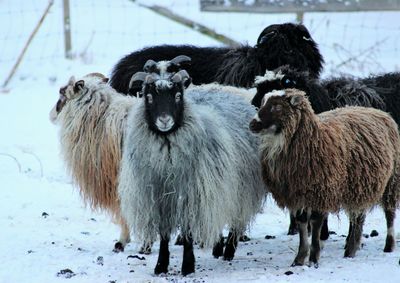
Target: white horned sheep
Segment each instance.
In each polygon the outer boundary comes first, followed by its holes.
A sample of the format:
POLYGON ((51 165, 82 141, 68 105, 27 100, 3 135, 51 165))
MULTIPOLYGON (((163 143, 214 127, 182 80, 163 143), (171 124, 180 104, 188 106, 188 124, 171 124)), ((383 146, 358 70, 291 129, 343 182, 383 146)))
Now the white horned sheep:
POLYGON ((388 228, 384 252, 392 252, 395 245, 393 224, 400 197, 399 168, 400 139, 396 122, 385 112, 371 108, 359 107, 346 107, 319 114, 315 114, 304 92, 296 89, 287 89, 268 93, 263 97, 260 110, 250 124, 251 131, 261 134, 260 146, 263 178, 274 198, 279 206, 296 212, 296 219, 299 225, 300 237, 299 251, 292 265, 303 265, 309 249, 307 233, 307 222, 311 220, 312 232, 312 240, 309 261, 317 267, 320 254, 320 234, 322 224, 328 213, 343 209, 348 213, 350 221, 350 231, 346 240, 345 257, 353 257, 360 245, 363 225, 366 213, 371 207, 380 204, 384 210, 388 228))
MULTIPOLYGON (((60 89, 60 94, 58 102, 51 111, 50 120, 60 126, 60 136, 62 155, 75 184, 79 187, 81 195, 86 203, 93 209, 107 211, 121 227, 121 233, 119 241, 115 245, 114 251, 123 251, 125 246, 130 240, 130 232, 125 220, 120 214, 120 204, 117 192, 117 186, 119 170, 122 154, 122 144, 123 134, 126 127, 126 120, 129 109, 136 103, 137 99, 133 97, 128 97, 120 94, 107 84, 108 79, 104 75, 97 73, 91 73, 78 80, 73 77, 69 80, 68 84, 60 89)), ((141 252, 150 253, 151 246, 142 247, 141 252)))
POLYGON ((223 88, 200 86, 195 86, 185 90, 191 79, 185 70, 181 70, 167 79, 162 79, 156 74, 141 72, 135 74, 130 82, 143 81, 142 99, 129 114, 127 131, 124 143, 121 172, 118 189, 121 201, 121 210, 128 223, 133 229, 135 236, 140 240, 146 241, 160 235, 160 247, 158 260, 154 274, 167 273, 169 263, 169 245, 170 235, 180 228, 184 247, 182 267, 182 276, 195 272, 193 248, 193 241, 199 242, 205 247, 219 243, 220 233, 227 224, 230 229, 227 244, 223 253, 225 260, 232 260, 237 244, 237 238, 244 230, 260 208, 266 194, 266 190, 261 177, 261 167, 258 155, 258 137, 250 132, 246 123, 255 115, 255 108, 242 97, 223 92, 223 88))

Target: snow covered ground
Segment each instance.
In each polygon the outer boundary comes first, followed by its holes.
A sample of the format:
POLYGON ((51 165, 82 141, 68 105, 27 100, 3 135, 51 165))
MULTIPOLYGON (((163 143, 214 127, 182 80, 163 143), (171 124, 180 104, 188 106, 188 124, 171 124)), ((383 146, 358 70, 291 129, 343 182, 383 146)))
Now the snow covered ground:
MULTIPOLYGON (((306 267, 289 267, 297 250, 298 236, 287 236, 288 214, 278 209, 272 200, 268 199, 263 212, 259 214, 249 233, 252 241, 240 244, 233 262, 212 258, 210 250, 195 249, 196 273, 185 278, 179 275, 182 253, 181 247, 171 245, 171 257, 170 272, 165 276, 157 277, 152 274, 157 259, 158 243, 154 246, 154 253, 141 260, 129 255, 137 255, 138 243, 134 242, 128 245, 124 253, 116 254, 112 252, 113 245, 119 235, 118 227, 110 222, 106 215, 85 208, 76 189, 72 187, 59 154, 57 130, 49 121, 48 115, 57 98, 59 87, 65 83, 70 75, 80 75, 94 71, 108 73, 118 58, 129 51, 153 44, 168 43, 190 43, 200 45, 218 45, 215 41, 157 15, 129 1, 121 0, 109 1, 71 1, 72 9, 75 59, 71 61, 62 59, 61 1, 56 1, 52 10, 29 50, 24 61, 10 85, 0 93, 0 228, 0 253, 2 260, 0 266, 0 282, 39 282, 268 282, 400 282, 400 247, 392 254, 384 254, 385 223, 382 211, 376 208, 368 215, 364 229, 365 235, 376 229, 380 234, 376 237, 363 238, 363 247, 354 259, 343 259, 344 236, 347 232, 348 221, 344 214, 330 217, 330 229, 336 232, 325 244, 318 269, 306 267), (265 235, 275 236, 275 239, 264 239, 265 235), (72 273, 60 274, 68 268, 72 273), (118 29, 125 24, 123 33, 118 29), (110 9, 115 15, 110 19, 110 9), (89 10, 96 6, 95 13, 89 10), (91 32, 96 26, 96 33, 91 32)), ((346 46, 354 55, 380 38, 388 38, 384 46, 369 57, 372 63, 375 59, 382 68, 374 67, 375 71, 391 71, 399 68, 398 57, 400 23, 396 21, 400 13, 362 13, 358 14, 313 14, 305 18, 327 61, 325 76, 334 73, 332 69, 342 61, 331 48, 333 43, 347 44, 343 38, 353 40, 346 46), (369 25, 379 30, 379 34, 361 35, 366 29, 356 29, 361 23, 364 27, 369 25), (345 36, 340 26, 343 22, 350 28, 345 36), (328 18, 332 23, 327 27, 328 18)), ((7 34, 0 34, 0 79, 3 80, 47 1, 22 1, 0 0, 0 25, 7 34), (17 15, 21 8, 31 12, 21 20, 17 15), (11 29, 20 37, 12 37, 11 29)), ((253 44, 260 30, 268 24, 294 20, 294 15, 261 15, 200 13, 195 1, 169 1, 162 2, 175 11, 213 27, 241 42, 253 44), (240 32, 244 23, 246 27, 245 32, 240 32)), ((365 75, 368 70, 356 65, 345 65, 349 73, 365 75)), ((400 220, 399 216, 395 224, 398 246, 400 243, 400 220)))

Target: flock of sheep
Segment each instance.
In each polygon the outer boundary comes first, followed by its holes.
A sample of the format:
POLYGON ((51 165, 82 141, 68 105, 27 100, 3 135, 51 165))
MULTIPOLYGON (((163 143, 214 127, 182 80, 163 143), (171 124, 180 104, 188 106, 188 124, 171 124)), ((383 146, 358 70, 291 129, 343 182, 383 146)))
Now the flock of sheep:
POLYGON ((267 27, 262 31, 255 46, 206 48, 184 45, 177 46, 165 45, 146 48, 125 56, 114 67, 110 81, 103 74, 91 73, 77 80, 73 77, 59 92, 59 100, 50 113, 51 120, 59 125, 62 153, 67 167, 83 198, 92 208, 107 211, 121 227, 121 235, 113 250, 122 252, 132 233, 143 244, 140 253, 150 253, 154 241, 160 240, 159 256, 154 273, 168 273, 170 237, 178 232, 184 249, 181 273, 185 275, 195 272, 194 243, 213 248, 212 256, 232 260, 240 238, 262 206, 267 194, 271 194, 281 208, 291 210, 290 234, 299 233, 299 251, 292 265, 304 265, 307 256, 310 263, 317 267, 320 255, 320 242, 328 238, 327 214, 345 210, 350 220, 344 257, 353 257, 360 246, 362 231, 367 211, 375 205, 382 205, 388 226, 384 252, 392 252, 395 246, 394 219, 400 200, 400 139, 398 129, 400 118, 400 72, 360 79, 344 77, 319 80, 324 58, 304 25, 286 23, 267 27), (224 228, 230 229, 226 242, 222 234, 224 228), (309 232, 312 236, 310 245, 308 239, 309 232))

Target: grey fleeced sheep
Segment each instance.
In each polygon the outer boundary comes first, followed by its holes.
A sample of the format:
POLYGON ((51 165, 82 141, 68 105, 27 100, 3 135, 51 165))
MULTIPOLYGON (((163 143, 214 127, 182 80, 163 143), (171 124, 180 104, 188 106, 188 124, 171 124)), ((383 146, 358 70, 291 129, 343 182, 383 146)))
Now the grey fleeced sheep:
POLYGON ((345 107, 315 115, 304 92, 293 89, 269 92, 263 99, 260 110, 250 124, 252 131, 261 133, 261 154, 263 178, 274 198, 279 206, 297 212, 297 220, 300 232, 300 240, 299 251, 292 265, 303 265, 308 252, 307 225, 308 219, 311 219, 312 233, 312 242, 309 260, 317 266, 320 253, 320 234, 322 222, 329 212, 337 212, 342 208, 348 213, 350 220, 350 231, 346 240, 345 257, 353 257, 360 245, 363 225, 366 213, 372 207, 380 203, 384 210, 388 228, 384 252, 392 252, 395 245, 393 222, 400 197, 399 168, 400 139, 396 122, 385 112, 371 108, 357 107, 345 107))
POLYGON ((122 139, 126 124, 126 119, 129 109, 136 103, 137 99, 132 97, 127 97, 118 93, 106 83, 108 79, 97 73, 84 76, 81 80, 76 80, 72 77, 67 85, 61 88, 59 100, 50 113, 50 119, 60 126, 60 137, 62 154, 68 170, 75 184, 79 187, 81 195, 86 203, 92 208, 108 212, 121 227, 120 241, 115 244, 115 251, 123 250, 125 246, 130 240, 130 232, 125 220, 120 213, 120 206, 117 191, 117 185, 120 162, 122 155, 122 139))
POLYGON ((138 240, 145 241, 160 235, 160 251, 155 273, 159 274, 168 271, 169 257, 168 243, 171 235, 179 228, 184 239, 184 253, 181 274, 186 275, 194 271, 193 241, 201 242, 206 248, 215 244, 220 240, 220 233, 227 224, 231 229, 231 241, 225 249, 224 258, 229 260, 233 258, 238 236, 246 227, 260 208, 266 192, 261 177, 260 163, 257 152, 258 138, 249 131, 247 123, 255 114, 255 109, 241 97, 232 95, 230 88, 226 93, 223 86, 195 86, 185 90, 190 79, 185 70, 181 70, 169 79, 162 79, 155 74, 141 73, 135 74, 133 80, 144 81, 142 93, 143 99, 134 108, 129 115, 127 133, 124 146, 119 186, 122 212, 138 240))

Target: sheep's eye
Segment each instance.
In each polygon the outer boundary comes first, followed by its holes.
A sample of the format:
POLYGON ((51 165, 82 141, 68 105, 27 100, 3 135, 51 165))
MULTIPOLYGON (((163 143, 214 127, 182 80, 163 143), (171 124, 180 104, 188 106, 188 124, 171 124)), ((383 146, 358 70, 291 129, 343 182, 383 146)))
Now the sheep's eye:
POLYGON ((151 104, 153 103, 153 98, 152 94, 148 94, 146 95, 147 101, 150 105, 151 104))
POLYGON ((296 85, 296 81, 294 80, 289 79, 291 78, 285 77, 283 79, 283 85, 286 87, 291 87, 295 85, 296 85))
POLYGON ((176 103, 180 102, 182 95, 180 92, 177 92, 175 96, 175 99, 176 103))

